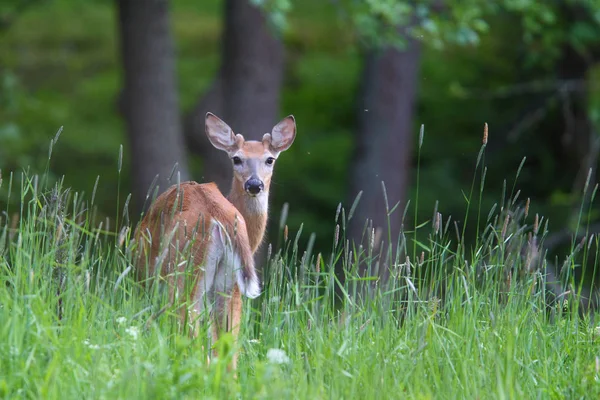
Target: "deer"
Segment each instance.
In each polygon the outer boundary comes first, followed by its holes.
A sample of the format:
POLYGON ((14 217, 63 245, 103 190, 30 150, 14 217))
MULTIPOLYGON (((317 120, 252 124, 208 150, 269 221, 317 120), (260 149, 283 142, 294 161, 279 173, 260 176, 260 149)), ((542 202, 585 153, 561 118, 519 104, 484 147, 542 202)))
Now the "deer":
POLYGON ((190 330, 192 336, 196 337, 201 315, 208 315, 212 326, 212 338, 215 343, 224 332, 232 333, 234 348, 230 369, 236 370, 238 357, 236 347, 242 315, 242 295, 251 299, 260 296, 260 281, 255 268, 254 255, 264 239, 268 219, 269 191, 275 163, 281 153, 291 147, 296 135, 296 124, 293 115, 288 116, 275 125, 270 133, 265 133, 260 141, 246 140, 241 134, 237 134, 220 118, 209 112, 205 115, 205 132, 211 144, 217 149, 226 153, 232 162, 233 177, 229 194, 225 197, 214 182, 200 184, 192 180, 173 185, 157 197, 143 217, 133 236, 139 245, 137 268, 137 278, 144 284, 156 276, 168 284, 169 306, 179 302, 179 315, 184 325, 188 321, 196 321, 195 329, 190 330))

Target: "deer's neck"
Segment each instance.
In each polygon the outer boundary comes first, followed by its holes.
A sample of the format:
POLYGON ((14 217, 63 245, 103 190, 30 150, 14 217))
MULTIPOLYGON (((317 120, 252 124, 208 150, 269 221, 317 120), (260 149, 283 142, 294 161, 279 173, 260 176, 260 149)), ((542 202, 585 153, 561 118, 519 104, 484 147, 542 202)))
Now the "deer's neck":
POLYGON ((262 242, 265 233, 268 214, 268 190, 261 193, 257 196, 253 197, 246 194, 240 182, 234 180, 231 190, 227 198, 239 211, 245 220, 247 232, 252 252, 254 254, 262 242))

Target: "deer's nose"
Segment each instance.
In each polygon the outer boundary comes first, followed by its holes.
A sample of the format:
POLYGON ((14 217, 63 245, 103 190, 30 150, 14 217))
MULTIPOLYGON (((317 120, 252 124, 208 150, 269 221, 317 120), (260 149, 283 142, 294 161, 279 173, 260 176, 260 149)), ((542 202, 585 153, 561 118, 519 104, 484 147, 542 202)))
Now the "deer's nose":
POLYGON ((260 179, 253 177, 246 181, 244 187, 246 191, 247 192, 252 195, 256 195, 260 193, 264 188, 264 184, 263 183, 260 179))

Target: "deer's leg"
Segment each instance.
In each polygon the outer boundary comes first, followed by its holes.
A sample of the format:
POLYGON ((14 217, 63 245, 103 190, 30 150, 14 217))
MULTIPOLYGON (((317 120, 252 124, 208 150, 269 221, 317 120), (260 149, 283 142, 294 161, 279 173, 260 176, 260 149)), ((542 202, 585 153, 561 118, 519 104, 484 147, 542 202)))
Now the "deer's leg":
MULTIPOLYGON (((203 256, 199 257, 203 259, 202 265, 195 266, 191 277, 194 281, 191 299, 191 306, 189 309, 189 318, 193 325, 193 337, 197 337, 200 329, 207 328, 206 324, 209 320, 208 316, 210 315, 212 320, 220 296, 218 292, 219 288, 215 288, 215 279, 222 263, 222 243, 219 237, 215 237, 218 233, 218 227, 212 226, 213 240, 208 243, 203 256)), ((207 354, 207 364, 210 364, 210 358, 207 354)), ((213 326, 213 341, 215 338, 213 326)), ((203 351, 205 346, 202 346, 203 351)))
MULTIPOLYGON (((214 290, 209 290, 213 282, 212 275, 204 274, 195 285, 191 298, 191 307, 184 309, 184 312, 187 312, 188 322, 190 325, 190 331, 189 331, 191 338, 196 339, 201 329, 206 328, 206 324, 209 320, 208 315, 213 310, 214 294, 214 290)), ((210 357, 207 353, 206 360, 208 366, 210 363, 210 357)), ((211 271, 211 267, 207 265, 204 268, 208 267, 208 271, 211 271)), ((203 344, 202 348, 203 352, 205 348, 203 344)))
POLYGON ((219 261, 215 275, 212 290, 214 294, 214 308, 211 314, 213 325, 213 337, 215 342, 219 340, 224 332, 231 332, 233 341, 233 350, 232 363, 228 367, 229 370, 237 368, 237 341, 240 325, 242 307, 241 296, 237 281, 241 275, 239 272, 242 267, 242 259, 237 249, 232 247, 225 232, 219 229, 215 229, 214 242, 222 246, 222 256, 219 261))
MULTIPOLYGON (((213 335, 215 342, 220 338, 223 333, 230 332, 233 338, 233 350, 232 361, 227 370, 236 370, 238 354, 237 350, 238 338, 240 326, 242 310, 242 303, 241 294, 237 285, 235 285, 230 297, 223 294, 217 294, 213 316, 213 335)), ((215 349, 213 353, 216 357, 217 353, 215 349)))
POLYGON ((235 351, 233 355, 232 362, 232 366, 233 370, 237 370, 237 362, 238 354, 237 349, 239 332, 241 323, 242 309, 242 300, 240 291, 237 285, 235 285, 233 290, 228 309, 229 315, 228 321, 230 324, 229 328, 231 330, 233 337, 233 343, 235 351))
MULTIPOLYGON (((168 291, 167 296, 167 304, 166 304, 156 312, 152 314, 146 322, 146 328, 149 328, 154 321, 158 319, 161 315, 174 306, 176 306, 181 320, 181 327, 185 322, 186 313, 185 312, 186 308, 183 304, 179 304, 180 302, 177 296, 178 286, 180 283, 173 274, 168 274, 164 278, 156 276, 152 277, 151 287, 153 287, 160 284, 159 280, 165 279, 168 291)), ((171 269, 167 266, 166 270, 167 272, 171 269)))

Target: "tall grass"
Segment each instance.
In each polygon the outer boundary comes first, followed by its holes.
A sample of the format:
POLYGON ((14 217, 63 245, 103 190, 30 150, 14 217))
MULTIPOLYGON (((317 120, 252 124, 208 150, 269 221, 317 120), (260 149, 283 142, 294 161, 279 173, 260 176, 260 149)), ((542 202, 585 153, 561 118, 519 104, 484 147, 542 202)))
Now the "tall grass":
MULTIPOLYGON (((487 212, 470 206, 485 184, 484 145, 476 163, 480 178, 467 196, 468 212, 477 209, 479 225, 464 227, 435 211, 425 240, 411 232, 404 232, 393 246, 376 243, 370 232, 364 246, 354 246, 345 236, 346 226, 353 213, 340 206, 332 220, 332 248, 328 254, 313 254, 314 235, 305 250, 298 245, 302 232, 287 232, 285 208, 280 222, 282 242, 269 250, 268 262, 263 267, 264 292, 257 300, 245 302, 244 323, 239 346, 242 353, 236 378, 225 368, 231 356, 226 350, 208 366, 209 336, 201 331, 197 340, 190 340, 171 310, 147 323, 166 301, 160 291, 144 292, 133 279, 131 230, 127 230, 127 213, 119 217, 124 226, 110 227, 108 221, 96 222, 93 201, 29 173, 8 176, 2 184, 20 192, 21 208, 3 213, 0 236, 0 369, 0 397, 15 398, 368 398, 597 398, 600 394, 600 334, 588 313, 579 313, 577 291, 580 284, 567 274, 567 289, 574 288, 567 306, 563 292, 549 297, 543 243, 549 225, 529 210, 529 202, 518 200, 518 192, 500 196, 499 203, 487 212), (389 269, 389 280, 360 275, 358 271, 380 272, 389 269), (465 229, 477 229, 477 241, 470 245, 464 242, 465 229)), ((596 259, 588 236, 583 246, 574 247, 563 263, 572 269, 577 251, 585 253, 585 259, 596 259)), ((231 337, 226 335, 215 346, 223 350, 231 346, 231 337)))

